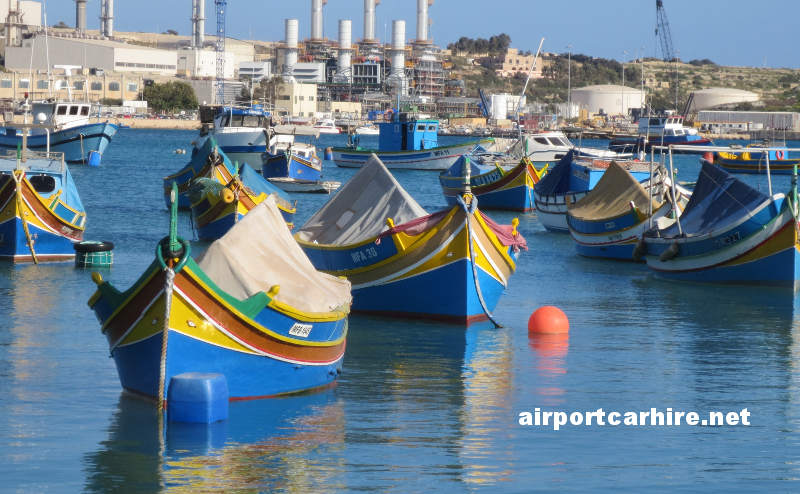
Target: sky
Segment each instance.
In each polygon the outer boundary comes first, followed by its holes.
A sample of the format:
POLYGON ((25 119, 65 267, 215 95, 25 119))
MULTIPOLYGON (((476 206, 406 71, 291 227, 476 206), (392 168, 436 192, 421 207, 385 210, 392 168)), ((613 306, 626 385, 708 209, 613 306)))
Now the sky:
MULTIPOLYGON (((506 33, 512 38, 512 48, 535 51, 540 39, 545 37, 543 51, 566 53, 570 46, 573 53, 626 61, 634 59, 639 55, 660 56, 655 35, 656 0, 435 0, 429 11, 432 22, 430 31, 435 43, 443 47, 463 36, 474 38, 506 33)), ((800 68, 800 50, 796 49, 797 20, 800 16, 800 0, 663 0, 675 50, 682 60, 709 59, 720 65, 800 68)), ((228 0, 226 32, 233 38, 275 41, 284 39, 284 18, 299 18, 301 40, 310 34, 310 0, 228 0)), ((182 35, 190 35, 191 0, 117 0, 115 4, 114 29, 122 31, 165 31, 172 28, 182 35)), ((382 0, 376 11, 376 35, 383 40, 391 39, 391 21, 405 19, 408 39, 416 36, 416 0, 382 0)), ((363 35, 363 0, 329 0, 324 9, 324 36, 336 40, 339 19, 352 19, 354 41, 363 35)), ((49 25, 62 21, 72 26, 75 22, 75 9, 73 0, 50 0, 45 2, 49 25)), ((89 0, 87 6, 87 24, 90 29, 98 29, 100 0, 89 0)), ((217 27, 213 0, 206 0, 206 32, 212 35, 217 27)))

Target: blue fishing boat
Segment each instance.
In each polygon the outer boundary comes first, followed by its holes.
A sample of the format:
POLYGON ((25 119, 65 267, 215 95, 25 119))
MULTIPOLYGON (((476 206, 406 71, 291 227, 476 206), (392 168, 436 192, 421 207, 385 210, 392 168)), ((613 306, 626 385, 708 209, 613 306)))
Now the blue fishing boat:
POLYGON ((749 186, 718 167, 705 163, 702 167, 690 200, 678 221, 665 228, 655 228, 645 233, 643 240, 643 251, 648 267, 664 277, 678 280, 711 283, 729 283, 786 286, 797 290, 800 277, 800 244, 798 240, 797 202, 796 179, 790 197, 780 194, 766 194, 749 186))
POLYGON ((345 184, 329 202, 300 228, 295 237, 318 270, 348 278, 353 285, 353 311, 389 316, 438 320, 465 325, 489 318, 515 269, 519 251, 526 248, 525 240, 516 230, 517 221, 509 225, 498 225, 478 210, 478 200, 467 192, 457 205, 429 215, 399 184, 380 160, 374 154, 369 162, 345 184))
POLYGON ((90 123, 90 112, 91 104, 87 102, 42 102, 32 104, 32 113, 36 127, 32 128, 28 125, 10 125, 0 128, 0 149, 15 150, 22 142, 23 133, 26 134, 27 148, 34 151, 63 153, 65 161, 72 163, 86 163, 90 161, 90 152, 98 156, 92 159, 92 164, 99 164, 99 160, 119 128, 115 125, 107 122, 90 123))
POLYGON ((654 167, 653 177, 643 184, 616 162, 612 162, 596 186, 577 202, 568 206, 567 219, 569 231, 575 243, 577 252, 582 256, 632 261, 634 251, 643 233, 656 224, 663 228, 673 223, 688 199, 688 191, 676 186, 678 201, 672 199, 671 182, 663 166, 654 167))
POLYGON ((533 196, 533 188, 547 171, 547 165, 537 170, 529 159, 523 158, 519 164, 508 170, 497 164, 484 164, 473 161, 470 155, 463 155, 451 168, 439 174, 439 180, 446 200, 449 205, 456 205, 459 197, 465 193, 464 178, 466 174, 465 167, 470 166, 470 184, 472 194, 478 198, 482 209, 494 209, 527 212, 534 209, 533 196))
POLYGON ((98 288, 88 303, 100 321, 123 388, 137 394, 156 399, 163 406, 171 377, 187 372, 218 373, 225 376, 231 400, 258 398, 296 392, 325 385, 337 378, 344 355, 351 286, 346 280, 317 272, 292 238, 273 199, 269 197, 218 240, 196 261, 192 258, 190 244, 177 236, 177 207, 172 208, 170 234, 157 245, 155 258, 129 290, 120 291, 95 272, 92 277, 98 288))
POLYGON ((73 179, 61 153, 36 153, 21 147, 19 151, 0 157, 0 247, 0 259, 16 262, 43 262, 72 260, 75 256, 73 245, 82 240, 85 228, 86 214, 73 179))
POLYGON ((791 175, 795 166, 800 163, 800 158, 790 158, 786 147, 765 150, 761 149, 757 146, 749 146, 743 149, 731 149, 727 151, 706 152, 701 158, 701 162, 708 162, 716 165, 731 173, 766 174, 769 168, 769 174, 783 175, 791 175))
POLYGON ((220 148, 231 160, 241 163, 246 163, 258 171, 262 164, 262 155, 268 151, 268 129, 271 123, 271 114, 260 105, 253 105, 246 107, 211 105, 200 107, 201 132, 194 142, 195 149, 202 149, 208 139, 213 138, 220 148))
POLYGON ((469 153, 479 145, 491 150, 494 142, 492 138, 467 141, 452 145, 440 146, 438 142, 439 120, 419 117, 409 113, 400 112, 393 114, 390 121, 385 121, 378 124, 380 134, 378 149, 366 149, 359 146, 358 136, 349 136, 351 140, 347 147, 334 147, 332 150, 334 163, 341 167, 363 167, 374 153, 388 168, 400 169, 448 170, 461 155, 469 153))
POLYGON ((319 130, 309 127, 282 125, 274 127, 270 131, 271 135, 269 149, 263 156, 262 175, 269 180, 275 178, 314 182, 321 180, 322 162, 317 155, 314 143, 297 141, 297 136, 319 137, 319 130))
MULTIPOLYGON (((589 191, 595 187, 610 165, 612 161, 593 159, 576 159, 574 151, 570 151, 534 186, 533 197, 538 219, 547 230, 565 233, 569 231, 567 223, 567 214, 568 206, 575 203, 584 197, 589 191)), ((647 164, 635 161, 618 161, 638 181, 648 180, 650 176, 650 170, 647 164)))
POLYGON ((237 172, 237 167, 221 150, 214 139, 206 139, 201 147, 193 149, 189 163, 177 172, 164 178, 163 181, 165 202, 168 208, 171 204, 171 190, 173 182, 178 186, 178 204, 180 209, 190 209, 191 203, 189 196, 189 191, 192 181, 198 178, 212 178, 221 183, 227 184, 237 172))
MULTIPOLYGON (((276 204, 290 228, 293 226, 292 222, 296 209, 286 193, 269 182, 246 164, 242 164, 227 183, 219 182, 218 176, 225 174, 225 170, 215 171, 210 174, 212 178, 195 178, 189 191, 194 224, 199 240, 213 240, 219 238, 259 204, 274 195, 276 204)), ((225 168, 221 162, 215 166, 225 168)))

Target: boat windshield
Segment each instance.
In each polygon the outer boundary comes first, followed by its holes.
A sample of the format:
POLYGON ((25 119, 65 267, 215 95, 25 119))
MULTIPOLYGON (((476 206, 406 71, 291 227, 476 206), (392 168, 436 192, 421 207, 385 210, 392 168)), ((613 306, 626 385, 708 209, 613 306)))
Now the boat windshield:
POLYGON ((244 127, 257 128, 264 127, 264 117, 255 115, 239 115, 235 114, 231 115, 229 114, 224 117, 223 122, 223 127, 244 127))

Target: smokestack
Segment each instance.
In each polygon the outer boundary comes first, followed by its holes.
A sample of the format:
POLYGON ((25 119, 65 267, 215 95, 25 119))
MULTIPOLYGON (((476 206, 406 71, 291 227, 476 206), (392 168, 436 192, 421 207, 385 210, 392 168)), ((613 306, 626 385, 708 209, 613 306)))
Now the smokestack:
POLYGON ((391 70, 389 78, 393 85, 397 87, 399 93, 404 95, 406 92, 406 81, 404 69, 405 65, 405 20, 394 20, 392 24, 391 66, 391 70))
POLYGON ((428 13, 428 7, 433 4, 433 0, 417 0, 417 42, 424 42, 428 41, 428 24, 429 20, 428 13))
POLYGON ((337 73, 335 78, 336 82, 350 83, 352 79, 351 61, 352 51, 352 24, 351 20, 339 20, 339 46, 337 66, 337 73))
POLYGON ((323 40, 323 6, 327 4, 327 0, 311 0, 311 33, 310 40, 323 40))
POLYGON ((86 30, 86 4, 87 0, 76 0, 76 32, 80 34, 84 34, 86 30))
POLYGON ((106 29, 106 0, 100 0, 100 6, 101 10, 100 15, 100 20, 99 35, 104 36, 106 29))
POLYGON ((297 62, 298 54, 298 41, 299 23, 298 19, 285 19, 285 42, 286 46, 285 61, 283 76, 284 81, 294 83, 295 81, 293 76, 294 68, 297 62))
POLYGON ((204 45, 205 21, 205 0, 194 0, 197 2, 197 6, 196 10, 197 14, 195 22, 195 37, 194 44, 198 49, 202 49, 204 45))
POLYGON ((192 27, 192 33, 190 39, 190 47, 194 48, 196 45, 197 25, 196 21, 197 15, 197 0, 192 0, 192 11, 190 19, 192 27))
POLYGON ((113 37, 113 23, 114 13, 113 0, 106 0, 107 8, 106 36, 110 38, 113 37))
POLYGON ((376 39, 375 34, 375 8, 380 2, 380 0, 364 0, 364 28, 363 39, 364 41, 376 39))

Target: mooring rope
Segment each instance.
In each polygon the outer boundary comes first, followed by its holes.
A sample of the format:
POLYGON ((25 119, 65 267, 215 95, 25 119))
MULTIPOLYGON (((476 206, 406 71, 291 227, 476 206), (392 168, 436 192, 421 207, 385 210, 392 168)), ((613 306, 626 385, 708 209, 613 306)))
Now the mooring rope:
POLYGON ((23 202, 21 185, 23 176, 22 172, 20 172, 18 177, 16 173, 12 173, 16 186, 16 197, 17 207, 23 227, 24 232, 26 236, 27 244, 31 253, 34 264, 38 264, 38 259, 34 247, 34 243, 30 233, 27 221, 24 217, 25 215, 25 211, 23 211, 23 202))
POLYGON ((166 280, 164 293, 165 303, 164 322, 162 332, 162 346, 160 360, 160 367, 158 391, 158 409, 161 413, 164 409, 165 397, 166 362, 169 328, 169 324, 171 308, 171 301, 173 289, 175 273, 171 267, 167 267, 166 272, 166 280))
POLYGON ((503 327, 494 318, 491 312, 488 308, 483 297, 479 282, 475 255, 474 250, 472 245, 473 241, 473 235, 471 225, 471 219, 474 213, 477 209, 477 200, 474 196, 468 206, 462 197, 457 195, 459 203, 467 214, 466 223, 468 238, 468 249, 470 257, 474 284, 475 286, 479 301, 484 312, 497 329, 503 327))

